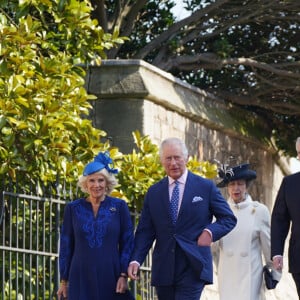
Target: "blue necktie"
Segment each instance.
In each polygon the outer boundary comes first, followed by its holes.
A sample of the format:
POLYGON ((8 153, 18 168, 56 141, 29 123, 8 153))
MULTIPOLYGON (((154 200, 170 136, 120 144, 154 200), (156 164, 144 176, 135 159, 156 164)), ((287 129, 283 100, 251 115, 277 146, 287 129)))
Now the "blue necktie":
POLYGON ((177 223, 176 222, 178 209, 179 197, 179 182, 177 181, 175 181, 175 186, 173 190, 170 203, 171 213, 173 224, 177 223))

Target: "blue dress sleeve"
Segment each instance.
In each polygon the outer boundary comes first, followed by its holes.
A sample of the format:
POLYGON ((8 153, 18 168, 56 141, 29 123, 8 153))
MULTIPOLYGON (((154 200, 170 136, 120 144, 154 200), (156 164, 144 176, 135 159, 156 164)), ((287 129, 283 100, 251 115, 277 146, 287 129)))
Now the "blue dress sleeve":
POLYGON ((59 258, 59 262, 60 278, 68 281, 70 265, 72 258, 74 247, 74 234, 72 222, 72 212, 71 205, 67 204, 65 208, 64 213, 63 223, 61 229, 60 241, 59 258))
POLYGON ((119 245, 120 257, 120 268, 122 273, 127 273, 127 270, 132 252, 133 248, 134 232, 133 226, 129 210, 126 202, 124 201, 123 200, 121 205, 120 212, 120 219, 121 229, 119 245))

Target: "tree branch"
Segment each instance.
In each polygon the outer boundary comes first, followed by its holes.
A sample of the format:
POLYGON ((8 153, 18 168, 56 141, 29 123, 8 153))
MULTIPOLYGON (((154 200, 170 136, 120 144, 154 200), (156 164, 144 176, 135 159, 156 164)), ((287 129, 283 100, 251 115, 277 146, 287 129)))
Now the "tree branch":
POLYGON ((161 34, 156 38, 153 40, 146 46, 137 53, 133 58, 142 59, 153 50, 160 47, 163 44, 169 39, 173 36, 177 34, 181 31, 181 28, 183 28, 193 23, 197 23, 201 19, 207 14, 211 11, 216 9, 225 3, 230 2, 230 0, 219 0, 221 1, 217 1, 203 9, 201 9, 197 11, 190 16, 182 20, 177 22, 170 26, 168 30, 167 30, 161 34))
POLYGON ((277 103, 272 100, 272 98, 270 98, 268 102, 260 100, 262 99, 258 97, 256 97, 254 93, 250 96, 240 96, 236 94, 231 93, 225 90, 218 90, 217 96, 222 97, 225 101, 236 104, 236 105, 257 107, 261 108, 265 110, 272 111, 279 114, 280 115, 284 115, 299 116, 300 114, 299 108, 299 104, 295 104, 287 102, 286 103, 280 102, 282 103, 277 103))
MULTIPOLYGON (((131 1, 127 1, 127 2, 120 11, 114 25, 120 28, 120 35, 125 36, 129 36, 132 31, 134 24, 138 17, 140 10, 144 7, 147 2, 147 0, 137 0, 133 2, 131 1)), ((119 46, 111 49, 108 53, 108 57, 111 58, 115 57, 119 50, 121 46, 120 44, 119 46)))

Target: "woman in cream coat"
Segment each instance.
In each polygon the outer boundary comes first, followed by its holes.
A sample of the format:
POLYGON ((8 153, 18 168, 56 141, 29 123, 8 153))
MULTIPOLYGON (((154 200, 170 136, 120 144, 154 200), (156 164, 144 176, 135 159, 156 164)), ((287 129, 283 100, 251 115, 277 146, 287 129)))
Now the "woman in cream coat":
MULTIPOLYGON (((237 218, 237 225, 233 230, 219 241, 218 281, 220 300, 264 300, 265 285, 263 279, 263 265, 266 264, 271 267, 272 263, 270 259, 270 214, 268 209, 265 205, 253 200, 247 192, 250 181, 256 178, 256 172, 248 169, 249 164, 245 164, 223 170, 219 174, 223 181, 218 184, 219 188, 227 186, 229 197, 228 202, 233 212, 237 218)), ((280 277, 280 273, 272 270, 273 278, 279 281, 280 277)))

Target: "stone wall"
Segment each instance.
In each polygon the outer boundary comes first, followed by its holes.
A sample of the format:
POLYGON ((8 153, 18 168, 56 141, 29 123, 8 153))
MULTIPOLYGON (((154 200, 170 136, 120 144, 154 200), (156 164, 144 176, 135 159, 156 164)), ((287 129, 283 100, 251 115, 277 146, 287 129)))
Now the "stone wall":
MULTIPOLYGON (((200 160, 212 161, 216 159, 223 163, 230 163, 234 164, 248 162, 257 173, 258 177, 252 186, 250 192, 253 198, 266 204, 271 210, 283 173, 287 173, 288 168, 286 162, 277 158, 273 147, 245 133, 242 125, 250 119, 246 112, 236 109, 228 110, 222 100, 187 84, 167 73, 140 60, 107 60, 99 67, 89 67, 86 83, 89 93, 96 95, 98 100, 92 102, 93 108, 90 116, 93 120, 94 126, 105 131, 114 146, 118 147, 123 153, 130 153, 134 145, 133 141, 132 132, 138 130, 144 135, 150 136, 153 142, 159 144, 164 138, 174 136, 181 138, 185 141, 192 155, 196 154, 200 160)), ((215 285, 207 288, 208 300, 217 299, 217 289, 215 285)), ((276 299, 273 292, 271 299, 276 299)), ((262 120, 261 127, 266 126, 262 120)))
POLYGON ((255 199, 265 203, 270 207, 277 191, 278 182, 282 177, 281 166, 276 164, 274 160, 274 149, 250 136, 240 133, 243 129, 240 124, 239 115, 246 119, 248 114, 244 111, 236 110, 229 113, 222 101, 207 93, 183 82, 169 74, 158 69, 140 60, 107 60, 99 67, 90 67, 87 77, 87 88, 89 92, 97 96, 98 100, 92 102, 94 108, 90 113, 95 127, 105 130, 113 144, 125 153, 131 152, 133 145, 132 131, 139 130, 144 135, 149 135, 153 141, 158 144, 166 137, 174 136, 184 139, 192 155, 196 154, 200 160, 212 161, 216 159, 223 163, 238 163, 249 162, 252 168, 257 171, 258 178, 251 188, 251 193, 255 199))

